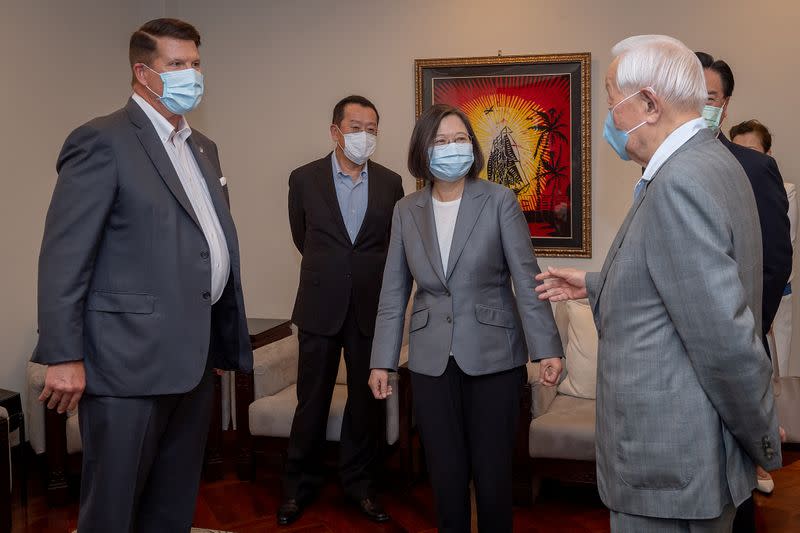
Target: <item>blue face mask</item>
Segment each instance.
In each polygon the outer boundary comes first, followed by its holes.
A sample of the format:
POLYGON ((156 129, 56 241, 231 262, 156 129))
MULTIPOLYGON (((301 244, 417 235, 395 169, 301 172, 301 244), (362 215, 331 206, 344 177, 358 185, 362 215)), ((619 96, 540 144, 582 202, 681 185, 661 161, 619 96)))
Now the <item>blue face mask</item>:
POLYGON ((629 99, 641 92, 641 90, 630 95, 619 102, 608 112, 604 125, 604 138, 622 160, 626 161, 631 160, 626 150, 626 146, 629 138, 629 134, 631 133, 646 123, 646 120, 631 129, 626 131, 618 129, 614 124, 613 113, 617 107, 629 99))
POLYGON ((169 111, 177 115, 183 115, 195 109, 201 101, 204 91, 204 79, 202 74, 193 68, 159 73, 145 65, 150 70, 159 75, 163 83, 163 94, 159 95, 148 86, 147 87, 161 102, 169 111))
POLYGON ((453 142, 443 146, 437 146, 429 148, 429 167, 432 174, 439 180, 450 182, 455 182, 465 176, 472 166, 474 160, 473 147, 471 143, 457 143, 453 142))

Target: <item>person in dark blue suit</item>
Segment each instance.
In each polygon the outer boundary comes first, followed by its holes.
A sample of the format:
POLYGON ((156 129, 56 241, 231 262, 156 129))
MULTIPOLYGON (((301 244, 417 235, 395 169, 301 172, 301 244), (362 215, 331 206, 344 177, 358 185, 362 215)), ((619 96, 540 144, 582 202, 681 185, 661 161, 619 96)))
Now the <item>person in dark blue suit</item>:
MULTIPOLYGON (((762 323, 762 332, 765 349, 769 353, 766 336, 771 327, 782 298, 783 292, 792 270, 792 249, 788 211, 788 201, 782 178, 776 162, 772 157, 754 150, 730 142, 720 130, 720 126, 726 117, 734 86, 733 72, 727 63, 703 52, 695 52, 704 70, 709 99, 702 113, 710 128, 717 130, 719 139, 737 159, 744 169, 751 184, 755 196, 762 234, 763 260, 762 323)), ((738 533, 755 531, 755 524, 752 497, 739 507, 733 530, 738 533)), ((766 471, 758 470, 759 486, 772 480, 766 471)))
POLYGON ((166 18, 149 21, 131 35, 129 49, 133 93, 123 108, 78 127, 67 137, 57 162, 58 177, 47 214, 39 261, 38 292, 39 341, 31 360, 48 366, 41 400, 60 413, 78 408, 83 463, 78 530, 82 533, 188 533, 191 528, 212 408, 213 369, 252 371, 252 356, 243 297, 238 237, 230 209, 227 182, 222 173, 216 144, 188 124, 184 116, 200 104, 204 86, 199 53, 200 33, 188 22, 166 18))

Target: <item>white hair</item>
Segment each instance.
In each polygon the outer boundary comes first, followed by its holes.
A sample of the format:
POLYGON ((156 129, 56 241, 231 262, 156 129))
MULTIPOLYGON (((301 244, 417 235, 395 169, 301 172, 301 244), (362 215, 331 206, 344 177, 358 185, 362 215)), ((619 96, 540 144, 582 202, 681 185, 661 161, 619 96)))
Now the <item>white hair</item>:
POLYGON ((619 42, 612 49, 612 55, 619 59, 616 78, 617 87, 626 96, 649 86, 655 93, 666 102, 684 110, 692 110, 701 111, 707 99, 707 90, 702 66, 696 55, 679 40, 665 35, 641 35, 630 37, 619 42))

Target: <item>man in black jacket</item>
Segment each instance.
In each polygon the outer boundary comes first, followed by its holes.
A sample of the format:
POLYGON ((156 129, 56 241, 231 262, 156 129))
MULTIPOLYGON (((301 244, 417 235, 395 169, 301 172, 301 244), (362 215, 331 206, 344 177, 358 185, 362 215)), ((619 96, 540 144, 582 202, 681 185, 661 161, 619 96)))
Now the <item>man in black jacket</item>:
POLYGON ((385 426, 381 421, 381 404, 373 398, 367 385, 372 341, 394 205, 404 195, 400 175, 370 160, 377 141, 379 115, 374 105, 362 96, 348 96, 334 106, 330 135, 336 145, 333 153, 292 171, 289 181, 289 218, 294 243, 302 255, 300 281, 292 319, 299 329, 299 354, 297 387, 298 403, 291 430, 284 483, 284 501, 278 513, 278 523, 284 525, 295 521, 316 494, 322 482, 320 463, 325 441, 327 420, 341 354, 343 349, 347 372, 348 398, 343 417, 340 441, 340 475, 345 492, 369 519, 380 522, 390 519, 375 498, 372 476, 378 441, 385 426))
MULTIPOLYGON (((762 330, 765 349, 769 352, 766 337, 782 299, 784 289, 792 270, 792 249, 788 211, 788 202, 782 178, 775 160, 768 155, 730 142, 719 129, 727 114, 727 110, 734 88, 734 79, 732 71, 727 63, 703 52, 695 52, 704 69, 708 94, 708 100, 703 113, 710 127, 718 129, 718 138, 731 152, 743 167, 751 184, 755 196, 761 229, 763 253, 762 330)), ((733 530, 738 533, 755 532, 755 521, 752 497, 739 507, 733 530)), ((767 472, 759 471, 759 481, 770 482, 771 478, 767 472)))

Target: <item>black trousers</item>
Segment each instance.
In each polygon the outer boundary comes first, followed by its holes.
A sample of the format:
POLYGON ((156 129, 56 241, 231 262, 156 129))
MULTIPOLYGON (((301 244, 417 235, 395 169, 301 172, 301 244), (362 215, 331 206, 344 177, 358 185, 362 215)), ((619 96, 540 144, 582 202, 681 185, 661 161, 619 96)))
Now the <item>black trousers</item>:
POLYGON ((83 395, 79 407, 79 420, 83 451, 83 457, 78 531, 82 533, 136 532, 147 533, 165 533, 188 532, 191 528, 199 485, 204 451, 209 428, 213 390, 212 372, 209 367, 196 388, 184 394, 129 398, 83 395))
POLYGON ((520 394, 526 376, 524 366, 503 372, 480 376, 469 376, 462 371, 452 356, 442 376, 434 377, 411 372, 414 410, 424 449, 436 503, 439 532, 470 533, 470 507, 469 484, 471 478, 475 486, 479 531, 482 532, 512 532, 512 464, 514 441, 517 426, 520 394))
POLYGON ((341 354, 343 348, 347 374, 347 400, 344 412, 340 440, 340 475, 343 488, 349 497, 356 500, 374 496, 373 478, 378 452, 379 439, 385 439, 385 405, 373 397, 368 385, 372 338, 363 335, 359 329, 351 298, 351 304, 341 330, 335 336, 322 336, 300 330, 298 334, 299 348, 297 391, 298 403, 293 420, 289 441, 284 479, 284 494, 286 498, 294 498, 304 504, 315 498, 323 482, 322 463, 326 438, 326 427, 341 354))
POLYGON ((732 533, 755 533, 756 529, 755 514, 755 508, 753 496, 750 497, 746 500, 737 508, 732 530, 732 533))

